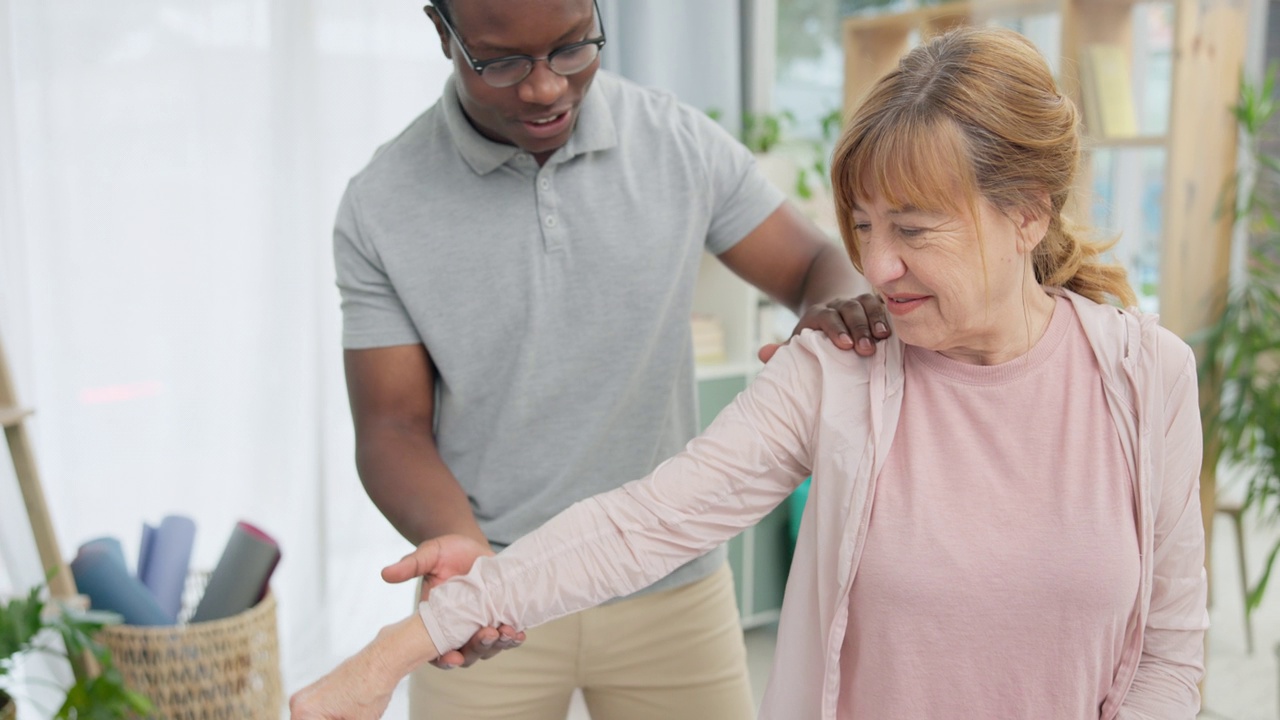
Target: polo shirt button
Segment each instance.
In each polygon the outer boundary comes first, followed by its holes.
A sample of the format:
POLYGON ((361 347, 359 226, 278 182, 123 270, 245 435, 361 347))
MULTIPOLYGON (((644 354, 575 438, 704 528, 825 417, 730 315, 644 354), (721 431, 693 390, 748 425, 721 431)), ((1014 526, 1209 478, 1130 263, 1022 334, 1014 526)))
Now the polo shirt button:
POLYGON ((555 216, 547 216, 545 219, 545 223, 547 227, 555 227, 557 222, 555 216))
POLYGON ((541 189, 545 190, 549 188, 550 184, 548 180, 544 178, 540 180, 539 185, 541 189))
POLYGON ((516 155, 516 160, 521 163, 525 162, 528 158, 527 154, 520 153, 516 155))

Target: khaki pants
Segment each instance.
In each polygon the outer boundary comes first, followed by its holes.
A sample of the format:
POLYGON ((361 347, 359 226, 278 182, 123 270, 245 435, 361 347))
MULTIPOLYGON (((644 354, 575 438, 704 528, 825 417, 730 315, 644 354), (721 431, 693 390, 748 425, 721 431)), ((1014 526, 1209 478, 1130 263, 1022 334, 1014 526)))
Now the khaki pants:
POLYGON ((520 646, 469 667, 445 671, 427 664, 413 674, 410 684, 410 719, 415 720, 565 720, 574 688, 581 688, 593 720, 739 720, 756 716, 749 684, 743 637, 734 597, 731 573, 727 565, 702 581, 583 611, 527 631, 527 640, 520 646))

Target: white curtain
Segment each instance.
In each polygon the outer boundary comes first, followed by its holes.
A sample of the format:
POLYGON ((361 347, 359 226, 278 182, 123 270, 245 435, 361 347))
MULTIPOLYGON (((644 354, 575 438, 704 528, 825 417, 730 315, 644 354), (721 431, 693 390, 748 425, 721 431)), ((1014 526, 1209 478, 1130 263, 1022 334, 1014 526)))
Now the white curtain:
MULTIPOLYGON (((134 556, 143 522, 180 512, 198 521, 195 566, 211 569, 238 518, 251 521, 279 539, 284 555, 273 584, 280 601, 280 629, 286 686, 294 690, 367 640, 380 625, 409 611, 409 590, 383 586, 377 569, 407 548, 367 499, 353 470, 351 431, 340 367, 338 300, 330 255, 331 221, 345 182, 373 153, 438 96, 449 70, 426 17, 412 3, 354 3, 347 0, 133 0, 122 4, 81 0, 1 0, 0 22, 0 327, 23 401, 39 412, 30 424, 47 497, 64 555, 95 536, 116 535, 134 556)), ((0 467, 0 535, 6 590, 25 588, 41 577, 6 452, 0 467)))
POLYGON ((735 129, 739 127, 743 93, 742 4, 754 0, 600 0, 601 12, 605 17, 609 40, 603 53, 606 66, 642 84, 670 90, 682 100, 700 109, 720 111, 723 125, 735 129))
MULTIPOLYGON (((332 0, 0 0, 0 330, 23 403, 38 410, 29 426, 63 555, 94 537, 116 536, 135 557, 142 525, 172 513, 190 515, 198 524, 194 565, 212 568, 236 520, 250 520, 280 540, 284 557, 275 577, 286 690, 294 691, 370 639, 378 627, 410 610, 410 591, 382 584, 377 570, 408 548, 368 500, 354 472, 352 435, 341 371, 339 308, 330 252, 331 223, 345 182, 384 143, 437 98, 450 69, 418 4, 332 0)), ((738 109, 737 0, 715 0, 722 16, 681 2, 601 3, 615 47, 628 52, 605 60, 644 82, 667 85, 698 106, 738 109), (692 85, 692 58, 708 59, 701 91, 692 85), (669 27, 683 27, 676 40, 691 61, 674 62, 669 27)), ((0 458, 0 594, 23 590, 42 576, 6 451, 0 458)))

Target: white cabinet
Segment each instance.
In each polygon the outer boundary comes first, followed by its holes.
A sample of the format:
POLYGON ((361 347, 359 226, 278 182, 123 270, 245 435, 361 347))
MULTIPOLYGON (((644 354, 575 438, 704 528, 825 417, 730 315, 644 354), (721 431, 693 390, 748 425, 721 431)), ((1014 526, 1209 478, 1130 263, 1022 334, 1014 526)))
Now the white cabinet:
MULTIPOLYGON (((778 310, 760 292, 736 276, 713 256, 706 254, 703 259, 694 300, 694 312, 715 317, 724 332, 724 361, 696 366, 701 427, 705 428, 720 410, 730 403, 762 366, 755 355, 760 345, 760 318, 778 310)), ((788 506, 785 502, 755 526, 746 530, 727 544, 733 570, 736 594, 744 628, 777 621, 790 560, 790 540, 788 520, 788 506)))

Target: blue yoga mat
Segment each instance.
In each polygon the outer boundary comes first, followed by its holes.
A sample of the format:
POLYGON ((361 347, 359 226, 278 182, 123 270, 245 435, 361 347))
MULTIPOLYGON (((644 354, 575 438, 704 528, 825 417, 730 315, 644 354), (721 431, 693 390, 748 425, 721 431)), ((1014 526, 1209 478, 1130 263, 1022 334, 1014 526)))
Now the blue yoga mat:
POLYGON ((121 615, 125 624, 141 626, 157 626, 174 625, 176 618, 165 613, 145 586, 131 574, 110 547, 100 543, 84 545, 70 565, 78 590, 89 597, 92 609, 110 611, 121 615))

